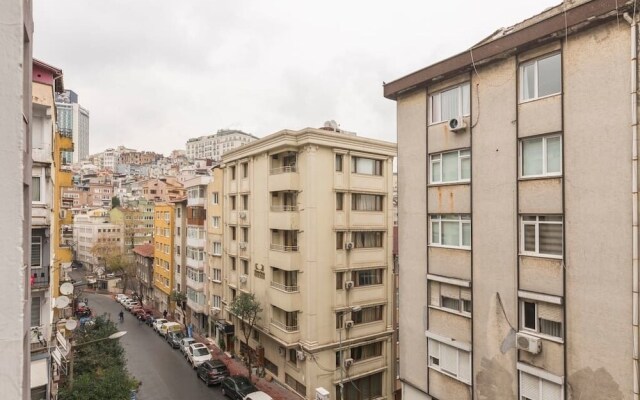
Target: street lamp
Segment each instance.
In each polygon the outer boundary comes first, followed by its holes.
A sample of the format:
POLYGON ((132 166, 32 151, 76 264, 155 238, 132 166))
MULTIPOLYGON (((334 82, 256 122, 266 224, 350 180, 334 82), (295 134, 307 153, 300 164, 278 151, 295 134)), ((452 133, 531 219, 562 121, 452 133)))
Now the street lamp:
MULTIPOLYGON (((340 380, 339 384, 340 390, 340 400, 344 400, 343 370, 344 368, 344 361, 342 343, 342 331, 344 328, 344 318, 347 314, 346 312, 342 317, 342 327, 339 331, 339 358, 340 380)), ((350 315, 355 312, 358 312, 362 310, 362 306, 356 305, 350 307, 350 311, 347 313, 350 315)))
POLYGON ((118 331, 104 338, 93 340, 76 345, 75 345, 70 341, 69 353, 70 357, 69 388, 73 388, 74 372, 74 348, 90 344, 107 340, 111 340, 118 339, 125 335, 128 331, 118 331))

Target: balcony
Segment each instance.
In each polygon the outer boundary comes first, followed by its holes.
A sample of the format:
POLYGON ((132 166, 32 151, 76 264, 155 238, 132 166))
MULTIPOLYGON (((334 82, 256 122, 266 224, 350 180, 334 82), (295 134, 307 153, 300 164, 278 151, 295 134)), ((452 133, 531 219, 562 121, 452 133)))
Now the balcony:
POLYGON ((30 328, 30 350, 33 354, 34 352, 47 351, 48 349, 48 341, 46 335, 45 328, 42 324, 41 326, 35 326, 30 328))
POLYGON ((197 260, 190 258, 186 257, 186 265, 191 268, 198 270, 203 270, 206 264, 207 263, 203 260, 197 260))
POLYGON ((270 191, 284 191, 299 190, 299 175, 297 172, 297 168, 294 164, 293 166, 285 166, 272 168, 270 171, 268 186, 270 191))
POLYGON ((287 312, 294 312, 299 309, 302 301, 298 286, 288 286, 281 283, 272 281, 270 284, 271 288, 269 295, 271 304, 287 312))
POLYGON ((205 283, 194 280, 191 279, 187 277, 186 282, 187 286, 191 288, 195 291, 202 292, 204 291, 204 287, 205 283))
POLYGON ((49 288, 50 278, 49 267, 43 268, 32 268, 30 280, 32 290, 36 290, 40 289, 40 290, 49 288))
POLYGON ((31 209, 32 211, 31 220, 32 226, 47 226, 51 225, 51 211, 48 205, 40 203, 32 203, 31 209))
POLYGON ((269 228, 283 230, 299 230, 299 214, 297 211, 297 206, 281 205, 272 205, 269 217, 269 228))
POLYGON ((296 324, 297 325, 287 325, 286 323, 273 319, 271 319, 271 324, 282 330, 286 332, 291 332, 298 331, 300 327, 296 324))
MULTIPOLYGON (((284 246, 271 244, 271 249, 269 253, 269 263, 281 269, 288 271, 292 271, 299 270, 300 261, 300 254, 296 251, 288 250, 290 251, 285 250, 286 248, 290 248, 294 246, 284 246)), ((297 245, 296 248, 297 251, 297 245)))
POLYGON ((205 248, 206 246, 206 240, 203 238, 191 237, 187 237, 186 244, 188 247, 201 248, 205 248))
POLYGON ((201 304, 189 298, 187 298, 187 305, 193 312, 198 313, 203 313, 205 312, 205 308, 204 304, 201 304))

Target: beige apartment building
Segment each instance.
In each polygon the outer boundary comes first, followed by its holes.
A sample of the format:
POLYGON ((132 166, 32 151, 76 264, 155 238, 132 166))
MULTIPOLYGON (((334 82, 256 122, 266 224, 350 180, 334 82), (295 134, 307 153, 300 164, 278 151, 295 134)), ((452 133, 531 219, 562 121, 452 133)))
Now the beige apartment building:
POLYGON ((400 284, 400 373, 404 399, 554 399, 607 400, 638 399, 638 306, 637 55, 637 16, 630 1, 567 1, 510 28, 503 29, 464 52, 384 85, 384 95, 397 102, 400 284))
POLYGON ((223 274, 224 293, 221 310, 216 322, 217 337, 227 349, 243 350, 240 343, 232 341, 242 336, 238 323, 225 309, 240 292, 254 293, 264 308, 249 347, 257 349, 267 374, 304 398, 316 399, 316 390, 335 399, 351 400, 360 399, 359 393, 369 393, 371 397, 392 397, 394 376, 392 300, 393 289, 392 234, 392 166, 396 151, 395 144, 324 130, 307 128, 299 131, 284 130, 230 151, 223 156, 224 182, 224 215, 223 274), (343 385, 343 397, 338 394, 343 385))
POLYGON ((207 217, 206 230, 207 265, 208 271, 206 278, 208 303, 210 308, 209 313, 208 336, 216 338, 215 343, 219 344, 221 339, 219 331, 216 327, 215 322, 221 317, 222 301, 224 293, 223 280, 223 245, 224 223, 223 215, 224 205, 223 169, 216 165, 211 172, 211 179, 207 189, 207 200, 206 213, 207 217))

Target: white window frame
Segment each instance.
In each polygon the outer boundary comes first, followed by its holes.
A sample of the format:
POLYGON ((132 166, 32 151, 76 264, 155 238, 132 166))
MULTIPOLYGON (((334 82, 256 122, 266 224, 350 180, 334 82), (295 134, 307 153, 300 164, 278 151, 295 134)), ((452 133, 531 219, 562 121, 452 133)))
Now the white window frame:
POLYGON ((220 228, 220 216, 213 216, 212 219, 212 227, 215 228, 220 228))
POLYGON ((553 321, 549 320, 547 321, 559 323, 561 326, 561 336, 556 336, 547 334, 540 332, 540 319, 538 309, 539 302, 531 299, 520 299, 520 312, 521 316, 520 321, 520 327, 521 331, 536 336, 558 342, 563 342, 564 328, 564 317, 562 321, 553 321), (535 306, 535 328, 529 328, 525 326, 525 303, 533 303, 535 306))
POLYGON ((217 241, 215 241, 214 243, 213 241, 212 252, 214 256, 221 256, 222 254, 222 243, 217 241))
POLYGON ((428 278, 430 281, 429 290, 434 290, 430 283, 438 283, 438 304, 431 304, 431 298, 429 299, 430 307, 436 308, 443 311, 466 317, 472 317, 473 305, 472 300, 467 300, 463 299, 461 293, 464 288, 470 291, 470 287, 466 286, 461 286, 457 284, 448 282, 444 282, 428 278), (457 309, 450 308, 443 305, 443 297, 452 298, 442 294, 441 288, 443 284, 451 286, 456 287, 458 291, 458 297, 453 299, 459 302, 457 309), (464 306, 465 302, 469 302, 472 311, 466 311, 464 306))
POLYGON ((215 308, 221 309, 221 297, 218 295, 213 295, 212 298, 212 307, 216 307, 215 308))
POLYGON ((556 376, 548 372, 521 362, 517 362, 518 376, 518 385, 519 389, 518 398, 520 400, 526 400, 527 398, 523 392, 524 387, 522 378, 522 374, 526 374, 534 378, 538 379, 539 388, 538 393, 538 398, 543 399, 548 397, 543 397, 544 391, 543 392, 544 383, 546 382, 551 385, 556 385, 560 387, 560 400, 565 400, 564 391, 564 378, 556 376))
POLYGON ((557 215, 520 215, 520 254, 530 256, 550 258, 559 259, 563 259, 564 247, 564 230, 563 232, 561 248, 562 248, 562 252, 560 255, 544 253, 540 253, 539 247, 540 243, 540 233, 539 228, 541 224, 553 224, 562 226, 564 222, 564 217, 557 215), (530 225, 535 226, 535 251, 525 251, 525 226, 530 225), (561 221, 540 221, 540 217, 560 217, 561 221), (535 217, 535 220, 525 220, 526 217, 535 217))
POLYGON ((442 118, 441 95, 446 92, 453 90, 457 90, 458 102, 458 109, 461 110, 462 117, 469 116, 470 114, 470 105, 471 99, 467 102, 469 109, 467 110, 464 109, 463 95, 463 87, 465 86, 469 87, 468 91, 470 96, 470 82, 467 82, 454 86, 449 87, 431 95, 429 99, 429 125, 438 124, 449 120, 442 118), (440 115, 435 118, 436 116, 433 115, 433 105, 437 102, 440 106, 440 115))
POLYGON ((463 159, 471 159, 471 154, 470 149, 462 149, 458 150, 433 154, 430 155, 430 166, 429 177, 430 183, 434 184, 447 183, 466 182, 470 182, 471 170, 471 165, 469 165, 469 178, 462 178, 462 163, 463 159), (458 153, 457 172, 457 179, 449 181, 443 181, 443 176, 442 159, 445 154, 450 154, 453 153, 458 153), (440 172, 439 177, 434 181, 433 176, 434 164, 440 164, 439 168, 440 172))
POLYGON ((220 283, 222 282, 222 270, 218 268, 213 268, 212 271, 212 281, 220 283))
POLYGON ((521 178, 555 177, 563 175, 563 139, 561 134, 550 135, 541 137, 540 136, 528 138, 524 138, 520 140, 519 149, 519 155, 520 159, 519 164, 519 172, 521 178), (542 174, 534 175, 524 175, 524 143, 528 141, 538 140, 542 138, 542 174), (555 138, 560 138, 560 171, 556 172, 547 172, 547 140, 555 138))
MULTIPOLYGON (((467 214, 434 214, 429 216, 429 245, 435 247, 452 248, 470 250, 471 248, 471 243, 467 246, 463 245, 463 231, 464 225, 468 224, 471 230, 471 217, 467 214), (459 238, 458 245, 446 245, 442 244, 443 233, 442 224, 444 222, 459 222, 459 238), (433 229, 434 223, 438 223, 438 234, 439 232, 438 242, 433 242, 433 229)), ((469 239, 471 240, 471 234, 469 239)))
POLYGON ((548 54, 520 64, 519 69, 519 102, 524 103, 557 95, 562 93, 562 55, 557 51, 556 53, 548 54), (539 78, 538 65, 539 61, 554 57, 556 56, 560 57, 561 66, 560 67, 560 91, 539 97, 539 78), (524 68, 531 65, 534 65, 534 96, 529 98, 524 98, 524 68))
MULTIPOLYGON (((31 252, 33 252, 34 245, 38 245, 39 249, 39 256, 40 262, 36 265, 31 264, 31 268, 35 268, 39 269, 43 267, 43 240, 42 236, 32 236, 31 239, 31 252)), ((30 255, 30 264, 33 257, 34 256, 30 255)))
POLYGON ((442 342, 430 337, 428 339, 428 367, 455 379, 466 384, 471 384, 471 364, 472 356, 471 351, 467 351, 442 342), (442 363, 442 346, 445 346, 456 352, 456 361, 455 359, 456 368, 455 372, 446 370, 441 367, 442 363), (461 368, 465 367, 460 365, 460 353, 462 352, 467 353, 469 362, 468 366, 466 366, 467 371, 466 375, 468 379, 460 377, 461 368), (436 348, 437 344, 437 351, 431 352, 432 349, 436 348))

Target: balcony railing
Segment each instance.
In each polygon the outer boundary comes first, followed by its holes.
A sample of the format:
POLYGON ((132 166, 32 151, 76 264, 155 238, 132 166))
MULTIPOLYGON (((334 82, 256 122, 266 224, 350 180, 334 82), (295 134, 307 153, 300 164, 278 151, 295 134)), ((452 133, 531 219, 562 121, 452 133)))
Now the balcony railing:
POLYGON ((298 211, 298 207, 295 205, 272 205, 271 207, 271 211, 278 212, 291 212, 298 211))
POLYGON ((298 325, 287 325, 287 324, 277 320, 273 319, 271 319, 271 323, 280 329, 281 329, 288 332, 298 331, 299 329, 298 325))
POLYGON ((44 335, 44 326, 35 326, 30 328, 30 352, 34 352, 48 349, 47 341, 44 335))
POLYGON ((297 172, 297 167, 294 165, 290 166, 287 166, 271 168, 270 173, 272 175, 280 174, 285 173, 292 173, 297 172))
POLYGON ((31 279, 31 288, 45 288, 49 286, 50 277, 49 275, 48 268, 44 268, 47 270, 38 271, 34 272, 32 270, 31 279))
POLYGON ((278 282, 271 281, 270 285, 274 288, 282 291, 289 292, 298 292, 299 290, 299 286, 295 285, 286 285, 282 283, 278 282))
POLYGON ((298 245, 289 245, 273 244, 273 242, 270 246, 270 249, 273 250, 287 252, 297 252, 298 250, 298 245))

